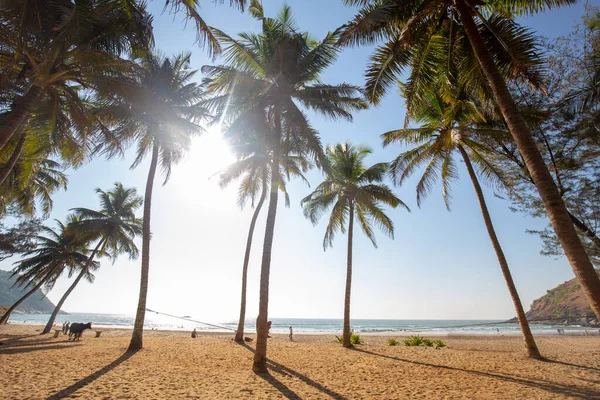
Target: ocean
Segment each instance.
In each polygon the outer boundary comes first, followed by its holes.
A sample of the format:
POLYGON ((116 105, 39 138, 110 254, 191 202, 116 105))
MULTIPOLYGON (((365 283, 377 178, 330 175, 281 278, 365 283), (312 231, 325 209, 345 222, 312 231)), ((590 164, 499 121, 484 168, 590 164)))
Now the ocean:
MULTIPOLYGON (((432 335, 466 334, 489 335, 505 334, 510 335, 520 334, 519 324, 505 323, 500 320, 402 320, 380 319, 352 319, 351 326, 355 333, 383 334, 394 335, 409 335, 413 334, 432 335)), ((223 332, 234 331, 237 327, 237 321, 233 320, 217 321, 200 321, 192 316, 180 316, 186 319, 157 314, 148 311, 146 315, 145 329, 171 330, 179 330, 190 331, 195 328, 199 331, 223 332)), ((341 334, 343 319, 278 318, 272 318, 272 325, 271 332, 278 333, 288 333, 290 325, 296 333, 302 333, 341 334)), ((56 324, 61 325, 65 322, 92 322, 94 327, 132 328, 134 323, 134 315, 84 313, 60 314, 56 319, 56 324)), ((583 334, 586 328, 577 326, 531 324, 531 328, 534 335, 550 335, 557 334, 558 327, 564 329, 565 333, 578 334, 583 334)), ((44 324, 48 321, 50 314, 12 314, 9 323, 44 324)), ((246 320, 245 331, 250 332, 255 332, 255 320, 246 320)))

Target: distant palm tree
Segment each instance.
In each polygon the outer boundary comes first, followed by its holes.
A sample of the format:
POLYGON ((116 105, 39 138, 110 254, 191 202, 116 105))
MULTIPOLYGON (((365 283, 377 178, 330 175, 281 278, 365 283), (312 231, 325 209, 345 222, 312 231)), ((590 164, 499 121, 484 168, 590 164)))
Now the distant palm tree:
POLYGON ((115 183, 113 190, 106 192, 96 189, 101 201, 101 209, 97 211, 85 208, 74 208, 74 217, 67 226, 65 233, 84 243, 97 242, 95 247, 84 264, 79 266, 80 273, 58 302, 42 334, 50 332, 56 317, 67 298, 84 276, 89 282, 93 282, 92 267, 98 268, 99 264, 95 265, 94 260, 96 255, 109 255, 114 262, 119 254, 128 254, 130 260, 137 259, 139 252, 133 240, 138 235, 142 233, 142 221, 134 215, 143 202, 142 199, 134 188, 125 189, 121 183, 115 183))
MULTIPOLYGON (((224 133, 239 160, 227 167, 220 175, 220 186, 225 187, 234 180, 241 179, 238 195, 238 204, 243 208, 249 199, 254 208, 256 197, 258 200, 250 224, 247 240, 242 271, 242 282, 240 312, 238 326, 234 340, 239 343, 244 341, 244 330, 246 306, 247 273, 254 231, 257 219, 265 201, 270 182, 270 174, 273 158, 268 139, 273 135, 273 127, 264 115, 260 114, 256 116, 243 115, 224 133)), ((311 166, 301 149, 286 149, 280 160, 280 176, 293 176, 300 177, 306 181, 303 175, 311 166)), ((289 199, 285 187, 285 182, 282 178, 280 182, 280 187, 286 198, 286 205, 289 205, 289 199)), ((298 143, 292 143, 297 147, 298 143)))
POLYGON ((271 186, 261 267, 259 313, 257 320, 257 342, 253 365, 254 372, 266 372, 268 305, 270 266, 278 197, 278 188, 280 184, 279 165, 284 143, 301 138, 309 145, 307 152, 318 164, 325 161, 319 136, 311 126, 299 105, 334 119, 342 117, 351 120, 351 112, 367 107, 358 88, 349 84, 329 85, 319 82, 320 75, 335 60, 339 50, 335 45, 338 32, 330 33, 319 43, 310 40, 308 34, 299 31, 292 17, 290 7, 283 6, 277 18, 265 18, 261 3, 257 0, 252 0, 250 10, 253 16, 263 22, 260 34, 242 33, 239 40, 215 29, 215 35, 224 47, 224 59, 228 65, 214 66, 203 66, 202 71, 208 76, 206 84, 209 91, 217 95, 213 100, 219 114, 226 114, 229 107, 234 113, 252 109, 263 110, 273 122, 274 134, 270 141, 275 162, 271 166, 271 186), (284 137, 291 134, 294 139, 284 137))
POLYGON ((439 176, 442 182, 442 195, 447 208, 449 209, 450 191, 450 182, 458 177, 454 156, 458 152, 464 161, 479 202, 485 224, 513 302, 529 357, 540 359, 540 354, 532 334, 506 259, 496 234, 473 163, 479 170, 480 175, 490 182, 503 184, 503 174, 485 155, 491 151, 477 139, 483 138, 506 137, 508 132, 476 126, 485 122, 485 118, 473 102, 466 100, 456 100, 451 103, 446 103, 436 95, 430 95, 426 102, 430 106, 424 107, 413 114, 413 119, 422 124, 420 128, 396 130, 383 134, 384 147, 394 142, 409 146, 415 146, 397 156, 391 164, 391 172, 400 184, 414 173, 420 166, 425 166, 423 174, 417 185, 417 203, 420 207, 422 200, 429 192, 439 176))
POLYGON ((372 84, 368 91, 369 99, 374 94, 383 94, 385 86, 395 85, 396 78, 413 54, 423 54, 414 65, 420 67, 412 77, 430 76, 432 65, 440 65, 428 55, 434 54, 447 61, 448 69, 455 62, 463 71, 474 68, 480 71, 480 79, 486 83, 502 115, 533 179, 543 202, 549 219, 577 278, 596 315, 600 319, 600 280, 581 242, 558 190, 530 131, 508 88, 506 74, 510 62, 525 65, 539 54, 531 47, 534 37, 528 42, 517 43, 513 34, 523 30, 511 18, 520 15, 528 15, 565 5, 575 4, 575 0, 512 0, 476 2, 461 0, 345 0, 345 4, 361 6, 355 18, 345 26, 341 41, 346 44, 370 44, 385 39, 385 45, 379 47, 372 57, 373 64, 367 73, 372 84), (521 44, 529 45, 531 57, 506 59, 498 56, 518 48, 521 44), (468 43, 472 53, 471 57, 455 59, 452 49, 462 41, 468 43), (429 40, 443 30, 465 33, 448 36, 450 40, 429 40))
POLYGON ((309 195, 302 200, 305 216, 310 219, 312 223, 316 224, 324 213, 331 208, 331 212, 323 243, 324 249, 332 245, 335 234, 339 231, 345 233, 348 222, 347 270, 342 345, 351 348, 350 309, 352 270, 352 254, 354 221, 356 219, 365 235, 370 239, 373 245, 377 247, 373 229, 374 222, 385 234, 393 238, 393 224, 380 205, 387 205, 395 208, 399 205, 410 211, 407 205, 394 195, 387 185, 382 183, 388 170, 388 163, 379 163, 367 168, 364 165, 364 158, 371 153, 371 149, 361 146, 356 146, 347 142, 343 144, 338 144, 327 149, 327 156, 330 168, 326 175, 326 179, 309 195))
POLYGON ((66 269, 72 270, 87 261, 88 257, 84 254, 85 250, 80 242, 70 235, 66 234, 67 226, 55 219, 58 226, 58 232, 48 227, 43 227, 42 231, 46 236, 35 236, 37 244, 35 249, 24 253, 25 258, 19 261, 13 271, 13 275, 19 275, 15 283, 21 285, 25 289, 32 288, 10 307, 0 319, 0 324, 5 324, 14 310, 26 299, 43 286, 48 289, 52 288, 59 277, 66 269))
POLYGON ((142 257, 140 294, 134 327, 129 350, 136 351, 142 348, 143 328, 145 317, 150 255, 150 228, 151 206, 154 179, 159 161, 165 174, 164 185, 169 180, 172 166, 178 162, 190 147, 192 136, 202 133, 204 129, 198 124, 201 120, 209 118, 209 112, 202 104, 204 93, 200 86, 192 80, 196 71, 190 69, 190 54, 181 54, 170 58, 157 55, 149 55, 139 60, 138 74, 130 80, 124 79, 109 93, 103 93, 103 97, 99 99, 100 106, 95 112, 98 118, 109 127, 116 141, 104 143, 102 149, 109 156, 120 153, 124 145, 134 142, 137 147, 136 158, 131 168, 137 167, 149 152, 151 157, 144 198, 142 257))

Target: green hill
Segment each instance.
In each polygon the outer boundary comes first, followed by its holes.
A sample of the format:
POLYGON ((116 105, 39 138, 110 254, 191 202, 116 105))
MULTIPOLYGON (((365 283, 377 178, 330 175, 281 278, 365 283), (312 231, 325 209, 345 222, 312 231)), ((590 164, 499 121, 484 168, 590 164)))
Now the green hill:
MULTIPOLYGON (((15 278, 10 276, 12 272, 8 271, 0 270, 0 306, 10 306, 26 293, 22 288, 17 286, 12 287, 15 281, 15 278)), ((32 295, 21 304, 15 311, 15 313, 34 314, 48 314, 52 312, 55 306, 50 300, 46 298, 44 294, 41 290, 37 290, 37 292, 32 295)))
MULTIPOLYGON (((533 301, 530 310, 526 313, 529 320, 534 320, 552 319, 554 323, 567 324, 572 324, 588 326, 596 326, 600 325, 585 295, 576 279, 575 278, 561 284, 550 290, 543 296, 533 301)), ((596 272, 600 275, 600 271, 596 272)))

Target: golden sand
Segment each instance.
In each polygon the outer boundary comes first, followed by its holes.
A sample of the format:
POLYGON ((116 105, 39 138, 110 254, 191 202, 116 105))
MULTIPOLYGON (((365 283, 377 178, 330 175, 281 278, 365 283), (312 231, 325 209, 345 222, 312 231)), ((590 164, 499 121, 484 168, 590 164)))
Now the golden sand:
POLYGON ((385 345, 386 336, 365 336, 366 343, 351 351, 332 342, 332 335, 295 335, 296 342, 289 342, 286 335, 274 335, 269 344, 270 374, 258 375, 251 371, 253 344, 240 345, 233 342, 230 334, 201 334, 193 340, 188 332, 146 331, 143 350, 132 355, 124 354, 132 331, 104 329, 101 337, 96 339, 93 331, 86 331, 80 342, 68 342, 64 336, 53 338, 53 334, 39 335, 40 326, 9 325, 0 328, 0 399, 52 399, 69 398, 92 399, 331 399, 552 399, 557 398, 600 399, 600 336, 572 336, 538 337, 537 342, 547 361, 528 360, 524 355, 521 337, 444 337, 448 347, 438 350, 430 348, 389 347, 385 345))

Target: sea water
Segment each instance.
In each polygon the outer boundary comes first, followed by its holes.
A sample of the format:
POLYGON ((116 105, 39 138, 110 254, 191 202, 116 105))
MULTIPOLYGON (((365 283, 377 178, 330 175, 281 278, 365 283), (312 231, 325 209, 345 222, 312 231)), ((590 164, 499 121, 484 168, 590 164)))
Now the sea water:
MULTIPOLYGON (((370 334, 409 335, 415 334, 428 335, 475 334, 475 335, 520 334, 519 324, 505 323, 501 320, 403 320, 381 319, 351 319, 351 327, 355 333, 370 334)), ((208 321, 192 316, 183 316, 175 317, 157 314, 148 310, 144 325, 145 329, 172 330, 191 330, 195 328, 200 331, 226 332, 236 330, 238 324, 236 320, 214 321, 208 321)), ((288 333, 291 326, 296 333, 341 334, 343 319, 278 318, 272 318, 271 332, 278 333, 288 333)), ((55 323, 60 326, 65 322, 92 322, 94 327, 132 328, 136 317, 132 315, 87 313, 58 314, 55 323)), ((533 334, 541 335, 556 334, 559 327, 567 332, 583 334, 584 329, 591 329, 577 326, 530 324, 533 334)), ((45 324, 51 315, 45 314, 12 314, 9 323, 45 324)), ((255 332, 255 320, 246 320, 245 325, 245 332, 255 332)))

